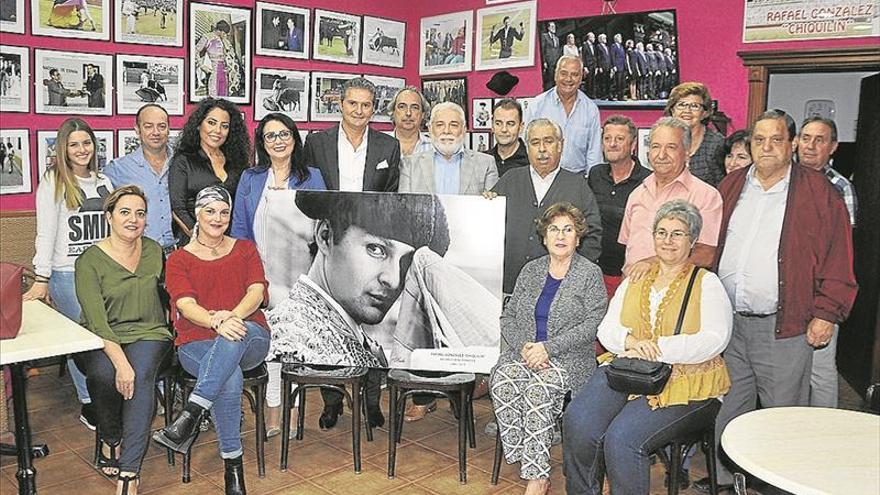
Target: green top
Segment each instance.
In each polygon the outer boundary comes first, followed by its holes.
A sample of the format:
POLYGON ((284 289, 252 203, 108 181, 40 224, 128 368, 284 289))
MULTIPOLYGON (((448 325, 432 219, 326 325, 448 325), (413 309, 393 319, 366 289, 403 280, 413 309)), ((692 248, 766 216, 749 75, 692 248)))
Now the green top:
POLYGON ((162 248, 153 240, 143 237, 141 254, 135 273, 131 272, 117 262, 96 244, 84 251, 75 262, 76 293, 82 309, 81 325, 104 339, 120 344, 126 344, 141 340, 168 340, 172 338, 164 307, 160 297, 160 283, 163 277, 164 263, 162 248))

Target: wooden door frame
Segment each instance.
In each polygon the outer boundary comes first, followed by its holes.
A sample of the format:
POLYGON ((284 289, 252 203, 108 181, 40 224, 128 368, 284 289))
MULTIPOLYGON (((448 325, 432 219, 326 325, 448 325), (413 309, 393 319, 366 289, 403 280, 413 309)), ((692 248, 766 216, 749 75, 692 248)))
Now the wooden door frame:
POLYGON ((785 73, 808 72, 812 70, 850 70, 855 71, 880 69, 880 46, 864 46, 828 49, 782 50, 760 51, 741 51, 737 53, 748 70, 748 79, 749 87, 747 121, 749 127, 766 109, 770 75, 774 73, 785 73))

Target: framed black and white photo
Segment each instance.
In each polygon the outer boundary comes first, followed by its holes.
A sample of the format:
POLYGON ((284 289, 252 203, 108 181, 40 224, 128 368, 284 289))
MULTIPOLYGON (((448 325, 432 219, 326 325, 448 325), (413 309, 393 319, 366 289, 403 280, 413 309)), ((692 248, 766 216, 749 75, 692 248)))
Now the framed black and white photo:
POLYGON ((471 114, 472 118, 471 127, 473 129, 492 129, 492 118, 493 102, 491 98, 474 98, 472 101, 471 114))
POLYGON ((252 80, 251 23, 252 10, 245 8, 231 7, 195 2, 190 3, 188 51, 189 57, 189 102, 197 102, 209 96, 225 98, 235 103, 246 104, 250 102, 252 80))
POLYGON ((346 81, 354 77, 358 77, 359 74, 338 73, 324 72, 312 72, 311 77, 311 82, 312 86, 311 93, 310 120, 317 121, 338 121, 342 119, 341 106, 343 94, 343 86, 346 81))
POLYGON ((25 0, 0 0, 0 32, 5 32, 23 34, 25 25, 25 0))
POLYGON ((35 113, 53 114, 96 115, 112 115, 113 57, 109 55, 90 54, 74 52, 66 52, 36 49, 34 67, 35 95, 35 113))
POLYGON ((115 24, 115 41, 119 43, 133 43, 138 44, 183 47, 183 30, 184 4, 183 0, 116 0, 114 14, 115 24))
POLYGON ((184 58, 175 58, 153 57, 130 55, 117 55, 116 65, 117 75, 116 79, 117 91, 117 113, 122 114, 135 114, 144 104, 151 103, 161 105, 171 115, 184 115, 184 98, 183 77, 185 73, 184 68, 184 58))
MULTIPOLYGON (((117 147, 116 156, 121 157, 130 154, 140 145, 140 141, 136 131, 133 129, 121 129, 117 131, 117 147)), ((177 139, 180 134, 181 130, 170 130, 169 135, 168 144, 173 148, 177 139)))
POLYGON ((437 103, 448 101, 454 102, 461 106, 466 115, 466 123, 468 113, 467 78, 461 76, 461 78, 427 79, 422 79, 422 91, 430 107, 425 111, 426 115, 430 115, 431 108, 437 103))
POLYGON ((393 122, 391 117, 393 110, 392 106, 394 97, 399 90, 405 87, 406 83, 405 79, 401 78, 365 75, 364 77, 374 84, 376 88, 374 99, 374 113, 371 120, 374 122, 393 122))
POLYGON ((467 11, 422 18, 420 22, 420 40, 419 75, 425 75, 471 71, 472 64, 473 12, 467 11))
MULTIPOLYGON (((57 148, 56 147, 57 131, 53 130, 37 131, 37 158, 38 182, 41 180, 47 168, 52 167, 56 165, 57 148)), ((95 147, 97 158, 97 165, 99 173, 114 157, 114 132, 111 130, 94 130, 96 140, 95 147)))
POLYGON ((491 148, 490 139, 490 132, 471 132, 471 150, 484 153, 489 153, 491 148))
POLYGON ((265 2, 256 2, 256 55, 263 55, 304 59, 308 58, 308 48, 310 40, 310 9, 265 2))
POLYGON ((25 47, 0 45, 0 112, 29 112, 30 90, 29 86, 30 76, 30 61, 29 50, 25 47))
POLYGON ((256 86, 254 119, 259 121, 266 115, 273 112, 284 113, 296 121, 308 121, 309 92, 310 88, 310 77, 309 72, 256 68, 256 86))
POLYGON ((0 129, 0 195, 30 193, 32 189, 31 169, 29 139, 29 131, 25 129, 0 129))
POLYGON ((110 41, 110 24, 111 4, 110 0, 69 0, 60 2, 53 0, 31 0, 32 35, 81 39, 102 40, 110 41))
POLYGON ((650 128, 640 128, 638 131, 637 153, 640 164, 644 167, 652 171, 653 169, 648 159, 648 153, 650 146, 649 137, 650 139, 650 128))
POLYGON ((312 59, 353 64, 358 64, 360 60, 361 34, 361 16, 337 12, 315 9, 315 14, 312 55, 312 59))
POLYGON ((385 67, 394 67, 403 68, 404 62, 406 23, 398 21, 367 16, 363 17, 363 40, 361 54, 361 60, 363 64, 377 65, 385 67))
POLYGON ((494 70, 503 68, 524 67, 534 66, 535 60, 536 19, 537 15, 536 2, 532 1, 514 3, 477 10, 476 36, 477 36, 475 70, 494 70))
POLYGON ((534 97, 516 97, 515 99, 520 105, 524 115, 529 105, 534 101, 534 97))

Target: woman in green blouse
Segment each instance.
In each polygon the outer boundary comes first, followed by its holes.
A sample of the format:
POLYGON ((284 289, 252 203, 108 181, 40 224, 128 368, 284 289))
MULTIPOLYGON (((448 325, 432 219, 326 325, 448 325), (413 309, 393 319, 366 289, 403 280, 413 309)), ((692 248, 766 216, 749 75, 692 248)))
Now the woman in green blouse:
POLYGON ((95 407, 102 445, 98 466, 107 475, 118 476, 117 494, 136 495, 141 464, 148 446, 149 432, 155 405, 155 378, 172 354, 172 337, 160 294, 164 263, 161 245, 142 236, 146 222, 146 198, 138 186, 126 186, 115 190, 105 201, 104 210, 111 229, 109 237, 88 248, 77 260, 75 266, 76 294, 82 309, 82 324, 104 340, 104 349, 75 355, 76 364, 87 375, 87 385, 95 407))

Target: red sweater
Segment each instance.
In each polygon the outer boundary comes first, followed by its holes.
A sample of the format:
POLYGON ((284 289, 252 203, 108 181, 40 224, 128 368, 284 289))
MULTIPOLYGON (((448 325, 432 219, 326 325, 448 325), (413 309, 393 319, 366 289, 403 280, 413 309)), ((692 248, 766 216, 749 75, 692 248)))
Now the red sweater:
MULTIPOLYGON (((793 163, 780 241, 778 264, 779 291, 776 326, 776 339, 785 338, 805 333, 808 324, 814 317, 839 324, 847 318, 858 290, 853 270, 852 234, 847 209, 839 194, 823 174, 793 163)), ((749 167, 734 171, 725 177, 718 186, 723 199, 723 214, 715 263, 716 270, 724 248, 730 219, 743 190, 749 167)))
MULTIPOLYGON (((176 345, 180 346, 189 342, 214 339, 217 335, 214 330, 196 325, 182 316, 176 309, 176 301, 184 297, 192 297, 202 307, 208 310, 230 310, 237 306, 244 297, 249 286, 255 283, 264 284, 263 302, 268 302, 268 284, 258 252, 254 243, 247 240, 237 240, 230 253, 221 258, 209 261, 203 260, 183 249, 178 249, 168 258, 166 268, 166 279, 167 289, 171 297, 171 307, 176 333, 176 345)), ((268 325, 262 311, 258 309, 247 318, 269 330, 268 325)))

